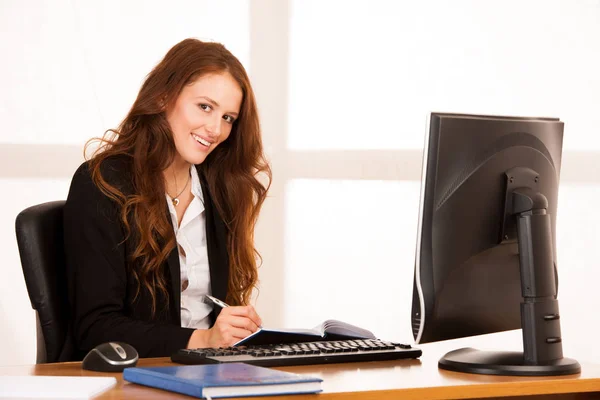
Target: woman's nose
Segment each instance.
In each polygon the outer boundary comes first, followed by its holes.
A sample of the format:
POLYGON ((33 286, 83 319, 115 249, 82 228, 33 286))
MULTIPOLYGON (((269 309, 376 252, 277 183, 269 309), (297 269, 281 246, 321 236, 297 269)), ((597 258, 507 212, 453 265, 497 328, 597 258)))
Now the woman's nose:
POLYGON ((207 125, 208 130, 212 137, 213 136, 219 136, 221 132, 221 118, 219 117, 213 117, 209 122, 207 125))

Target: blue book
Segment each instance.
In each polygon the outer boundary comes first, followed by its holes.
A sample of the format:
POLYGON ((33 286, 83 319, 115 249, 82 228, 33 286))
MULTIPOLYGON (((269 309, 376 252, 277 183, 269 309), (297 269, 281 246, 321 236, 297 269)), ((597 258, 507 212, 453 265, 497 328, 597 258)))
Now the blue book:
POLYGON ((227 397, 254 396, 312 393, 322 392, 321 383, 323 379, 240 363, 228 363, 226 364, 216 364, 185 366, 161 367, 142 367, 126 368, 123 373, 123 379, 130 382, 197 397, 209 399, 227 397))

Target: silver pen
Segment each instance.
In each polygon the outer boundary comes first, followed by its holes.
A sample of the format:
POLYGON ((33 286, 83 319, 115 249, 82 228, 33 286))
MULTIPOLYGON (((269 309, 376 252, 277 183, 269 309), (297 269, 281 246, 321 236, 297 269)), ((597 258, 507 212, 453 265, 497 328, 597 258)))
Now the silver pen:
POLYGON ((214 305, 218 306, 222 308, 229 307, 229 305, 222 301, 210 295, 205 295, 203 299, 203 302, 207 304, 214 305))

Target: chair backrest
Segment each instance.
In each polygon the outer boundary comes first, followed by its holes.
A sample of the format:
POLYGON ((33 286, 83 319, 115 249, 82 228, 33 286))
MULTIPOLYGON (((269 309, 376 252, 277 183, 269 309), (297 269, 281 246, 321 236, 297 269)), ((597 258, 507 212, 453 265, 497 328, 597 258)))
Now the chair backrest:
POLYGON ((23 272, 30 300, 33 308, 37 311, 38 322, 37 351, 37 363, 71 361, 74 355, 73 343, 70 322, 70 311, 65 263, 63 231, 63 210, 65 201, 55 201, 32 206, 19 213, 16 219, 16 234, 23 272))

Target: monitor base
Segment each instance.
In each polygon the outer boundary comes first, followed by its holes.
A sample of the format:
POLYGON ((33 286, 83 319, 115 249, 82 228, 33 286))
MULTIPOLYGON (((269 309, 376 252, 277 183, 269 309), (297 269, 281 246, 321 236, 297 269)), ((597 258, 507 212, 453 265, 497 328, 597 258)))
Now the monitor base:
POLYGON ((525 364, 522 352, 514 352, 482 351, 471 348, 464 348, 449 352, 439 360, 438 366, 442 369, 459 372, 495 375, 532 376, 547 376, 576 374, 581 372, 580 364, 575 360, 567 358, 563 358, 542 364, 532 365, 525 364))

